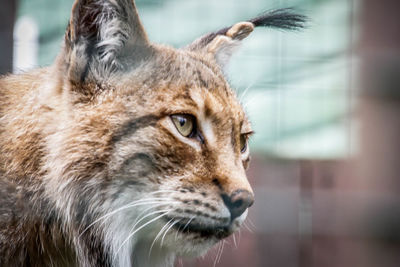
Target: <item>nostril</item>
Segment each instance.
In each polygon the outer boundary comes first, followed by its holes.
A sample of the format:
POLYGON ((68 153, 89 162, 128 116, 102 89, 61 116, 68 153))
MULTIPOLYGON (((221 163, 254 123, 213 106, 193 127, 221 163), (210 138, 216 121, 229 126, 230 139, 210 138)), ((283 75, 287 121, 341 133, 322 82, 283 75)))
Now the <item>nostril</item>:
POLYGON ((245 190, 237 190, 229 196, 225 194, 222 195, 223 200, 225 204, 228 208, 231 214, 231 220, 233 220, 243 214, 247 208, 251 206, 254 202, 254 198, 252 194, 249 192, 245 190))
POLYGON ((243 206, 243 200, 241 199, 239 199, 233 203, 233 207, 236 208, 241 208, 239 207, 243 206))

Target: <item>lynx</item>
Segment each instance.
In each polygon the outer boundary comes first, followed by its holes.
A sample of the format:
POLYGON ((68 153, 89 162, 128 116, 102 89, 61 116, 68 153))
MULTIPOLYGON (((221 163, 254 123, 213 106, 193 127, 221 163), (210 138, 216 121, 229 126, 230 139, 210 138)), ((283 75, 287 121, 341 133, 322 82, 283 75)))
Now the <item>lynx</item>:
POLYGON ((4 76, 0 81, 0 266, 173 266, 176 257, 195 257, 203 254, 211 247, 237 230, 246 218, 248 208, 253 204, 254 196, 245 174, 249 161, 248 138, 253 132, 248 119, 233 91, 224 78, 224 68, 237 45, 258 26, 269 26, 287 29, 301 28, 305 18, 288 9, 264 13, 258 17, 206 35, 181 49, 150 43, 141 23, 133 0, 75 0, 62 49, 53 65, 24 74, 4 76))

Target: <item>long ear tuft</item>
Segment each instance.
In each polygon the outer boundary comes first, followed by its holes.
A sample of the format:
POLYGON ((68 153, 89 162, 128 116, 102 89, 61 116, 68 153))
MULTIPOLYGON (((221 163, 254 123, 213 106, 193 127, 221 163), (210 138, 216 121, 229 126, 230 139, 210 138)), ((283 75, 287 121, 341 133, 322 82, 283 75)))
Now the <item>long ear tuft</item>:
POLYGON ((253 23, 256 28, 260 26, 265 27, 270 27, 282 29, 287 30, 298 30, 304 28, 305 24, 308 20, 306 16, 299 14, 295 13, 294 8, 286 8, 282 9, 279 9, 271 11, 267 11, 252 19, 248 21, 253 23))
POLYGON ((256 17, 247 21, 237 23, 232 26, 223 28, 217 31, 205 35, 196 40, 185 48, 186 49, 203 53, 211 54, 222 68, 227 64, 236 47, 238 47, 241 41, 251 33, 255 27, 268 27, 286 30, 298 30, 304 28, 307 21, 308 20, 306 16, 296 13, 293 8, 285 8, 271 11, 267 11, 256 17))

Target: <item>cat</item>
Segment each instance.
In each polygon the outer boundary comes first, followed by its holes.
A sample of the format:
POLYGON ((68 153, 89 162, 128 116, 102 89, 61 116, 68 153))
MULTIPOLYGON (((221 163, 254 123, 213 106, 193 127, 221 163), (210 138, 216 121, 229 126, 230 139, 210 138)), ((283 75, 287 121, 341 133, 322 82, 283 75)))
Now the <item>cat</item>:
POLYGON ((288 9, 267 12, 257 17, 203 36, 183 48, 178 49, 150 42, 141 23, 133 0, 75 0, 62 49, 53 65, 23 74, 5 76, 0 81, 0 266, 173 266, 176 257, 196 257, 203 254, 210 248, 239 229, 246 217, 248 209, 254 202, 254 195, 245 173, 249 160, 248 138, 253 132, 249 120, 225 78, 225 67, 238 44, 258 26, 268 26, 286 29, 297 29, 303 26, 306 18, 288 9))

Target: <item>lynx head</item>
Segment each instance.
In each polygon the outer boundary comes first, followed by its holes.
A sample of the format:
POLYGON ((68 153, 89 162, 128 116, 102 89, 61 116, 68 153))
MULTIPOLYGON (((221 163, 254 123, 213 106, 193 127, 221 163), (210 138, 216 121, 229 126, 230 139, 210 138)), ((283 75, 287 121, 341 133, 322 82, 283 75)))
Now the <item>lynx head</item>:
POLYGON ((77 0, 73 7, 72 14, 65 38, 65 46, 57 65, 65 74, 62 78, 63 113, 65 120, 50 141, 52 154, 48 158, 50 176, 57 177, 57 182, 49 181, 49 190, 56 191, 60 208, 79 234, 74 242, 82 247, 82 255, 89 240, 95 240, 94 236, 101 236, 100 247, 106 251, 108 260, 122 266, 157 258, 172 261, 175 256, 195 256, 203 253, 217 242, 235 232, 246 218, 247 210, 254 202, 254 196, 245 173, 249 160, 248 138, 253 132, 248 119, 233 91, 225 80, 223 69, 237 45, 258 26, 275 26, 288 29, 300 28, 305 18, 294 14, 288 9, 263 14, 255 19, 239 23, 202 37, 186 47, 178 49, 150 43, 142 26, 133 0, 77 0))

